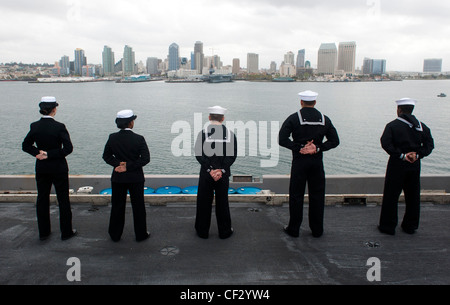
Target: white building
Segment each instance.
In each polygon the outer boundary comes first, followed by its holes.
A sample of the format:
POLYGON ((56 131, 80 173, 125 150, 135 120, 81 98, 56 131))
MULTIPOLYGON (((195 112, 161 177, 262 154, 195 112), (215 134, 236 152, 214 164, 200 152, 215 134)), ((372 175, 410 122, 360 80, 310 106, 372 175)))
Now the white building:
POLYGON ((323 43, 320 47, 319 51, 318 52, 318 64, 317 73, 319 74, 334 75, 337 67, 337 51, 336 44, 334 43, 323 43))

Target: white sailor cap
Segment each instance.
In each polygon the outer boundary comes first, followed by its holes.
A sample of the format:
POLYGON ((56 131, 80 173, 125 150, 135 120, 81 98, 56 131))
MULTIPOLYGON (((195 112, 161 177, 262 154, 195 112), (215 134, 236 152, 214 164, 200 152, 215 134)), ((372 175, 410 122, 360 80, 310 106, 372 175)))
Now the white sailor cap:
POLYGON ((415 106, 417 102, 417 101, 410 98, 403 98, 401 99, 396 101, 397 105, 399 106, 410 105, 415 106))
POLYGON ((39 103, 40 108, 54 108, 60 105, 57 102, 55 97, 51 96, 45 96, 41 98, 41 100, 40 105, 39 103))
POLYGON ((122 110, 117 113, 117 118, 120 119, 128 119, 133 117, 134 115, 133 111, 131 110, 122 110))
POLYGON ((117 113, 116 122, 117 126, 118 125, 126 124, 132 121, 136 120, 137 116, 135 115, 134 114, 132 110, 122 110, 117 113))
POLYGON ((215 107, 210 107, 208 108, 209 114, 212 114, 225 115, 225 114, 227 110, 227 109, 224 108, 220 106, 213 106, 215 107))
POLYGON ((319 94, 315 92, 308 90, 307 91, 301 92, 298 95, 300 96, 301 100, 306 101, 316 101, 319 94))

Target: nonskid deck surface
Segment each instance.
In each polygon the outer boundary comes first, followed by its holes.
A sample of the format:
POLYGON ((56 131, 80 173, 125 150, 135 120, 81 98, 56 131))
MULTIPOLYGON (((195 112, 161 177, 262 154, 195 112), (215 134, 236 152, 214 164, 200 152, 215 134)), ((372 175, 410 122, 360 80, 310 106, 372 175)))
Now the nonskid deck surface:
MULTIPOLYGON (((248 203, 234 203, 230 206, 235 234, 227 240, 219 240, 214 212, 209 239, 205 240, 197 237, 194 229, 195 205, 183 203, 164 206, 147 206, 147 222, 151 237, 142 243, 135 242, 131 206, 127 207, 125 229, 121 242, 113 243, 107 234, 110 211, 108 206, 92 206, 88 204, 72 204, 74 228, 78 229, 78 236, 68 241, 61 241, 59 234, 58 207, 51 206, 52 234, 48 240, 42 242, 38 239, 35 205, 27 203, 1 203, 0 208, 0 285, 82 284, 87 285, 101 284, 184 285, 350 285, 382 284, 433 285, 450 284, 450 261, 449 257, 450 237, 450 205, 422 204, 421 226, 415 235, 409 235, 398 229, 395 236, 382 235, 376 227, 380 213, 380 206, 327 206, 325 212, 325 235, 318 239, 312 237, 308 225, 306 205, 300 238, 296 239, 286 235, 282 230, 290 217, 287 205, 279 207, 248 203), (381 281, 370 282, 367 275, 373 273, 372 257, 379 260, 381 281), (80 276, 80 282, 70 282, 70 274, 80 276), (72 258, 78 259, 78 265, 68 260, 72 258)), ((400 221, 405 208, 401 204, 399 209, 400 221)))

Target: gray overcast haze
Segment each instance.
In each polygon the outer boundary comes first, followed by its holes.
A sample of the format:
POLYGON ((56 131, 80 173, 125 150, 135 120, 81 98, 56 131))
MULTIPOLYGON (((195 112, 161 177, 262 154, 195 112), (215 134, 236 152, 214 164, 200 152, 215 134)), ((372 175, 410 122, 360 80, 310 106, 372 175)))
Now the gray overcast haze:
POLYGON ((175 0, 158 1, 140 0, 125 1, 121 0, 0 0, 0 63, 16 62, 31 63, 53 63, 66 54, 73 60, 76 47, 84 49, 89 64, 100 64, 104 44, 112 47, 117 62, 123 55, 124 45, 130 45, 136 53, 136 60, 145 62, 147 57, 167 58, 169 44, 176 42, 180 47, 180 57, 189 57, 196 41, 203 41, 205 55, 219 54, 224 65, 232 65, 232 58, 240 58, 242 67, 246 67, 246 53, 259 53, 260 68, 269 68, 270 62, 275 61, 279 66, 284 59, 284 54, 292 50, 296 55, 299 49, 306 49, 306 60, 310 61, 313 67, 317 67, 317 53, 321 43, 356 41, 357 45, 356 67, 361 67, 364 57, 387 60, 387 71, 422 71, 424 58, 443 58, 443 71, 450 71, 450 1, 436 0, 341 0, 337 1, 327 0, 306 1, 302 0, 191 0, 187 1, 175 0))

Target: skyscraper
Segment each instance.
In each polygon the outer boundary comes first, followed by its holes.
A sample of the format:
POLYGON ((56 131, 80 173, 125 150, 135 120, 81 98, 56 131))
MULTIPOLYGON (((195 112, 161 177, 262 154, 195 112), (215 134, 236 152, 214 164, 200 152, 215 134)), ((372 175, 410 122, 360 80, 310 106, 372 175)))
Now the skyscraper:
POLYGON ((364 58, 363 67, 363 74, 370 75, 382 75, 386 73, 386 60, 382 59, 376 59, 364 58))
POLYGON ((423 72, 426 73, 438 73, 442 72, 442 59, 425 59, 424 61, 424 65, 423 72))
POLYGON ((338 66, 338 70, 341 70, 345 72, 343 73, 349 73, 354 74, 355 72, 356 50, 356 42, 340 42, 339 45, 338 66))
POLYGON ((318 67, 317 72, 320 74, 330 74, 334 76, 337 65, 337 51, 336 44, 334 43, 322 43, 318 52, 318 67))
POLYGON ((295 56, 293 52, 290 51, 284 55, 284 63, 288 65, 295 65, 295 56))
POLYGON ((153 75, 158 74, 158 58, 154 57, 148 57, 147 60, 146 65, 147 73, 153 75))
POLYGON ((63 56, 60 61, 59 63, 60 69, 60 74, 63 75, 69 75, 70 73, 70 61, 68 56, 63 56))
POLYGON ((305 49, 303 49, 298 51, 296 66, 297 69, 306 67, 305 66, 305 49))
POLYGON ((250 73, 259 73, 259 55, 254 53, 248 53, 247 56, 247 72, 250 73))
POLYGON ((172 43, 169 47, 169 53, 168 57, 169 65, 168 70, 171 71, 175 71, 179 70, 180 66, 179 53, 179 47, 176 43, 172 43))
POLYGON ((238 58, 234 58, 233 60, 232 73, 236 75, 239 74, 240 70, 240 59, 238 58))
POLYGON ((103 71, 104 75, 106 76, 110 76, 114 75, 114 68, 115 62, 114 53, 111 48, 105 45, 102 53, 103 71))
POLYGON ((200 74, 202 73, 203 69, 204 54, 203 51, 203 43, 199 41, 198 40, 195 44, 194 48, 194 52, 195 70, 200 74))
POLYGON ((77 75, 81 76, 82 74, 82 70, 83 66, 87 65, 87 61, 84 50, 77 48, 75 51, 74 70, 74 74, 77 75))
POLYGON ((135 73, 135 53, 132 49, 132 48, 127 45, 124 47, 123 62, 123 74, 126 75, 131 75, 135 73))

